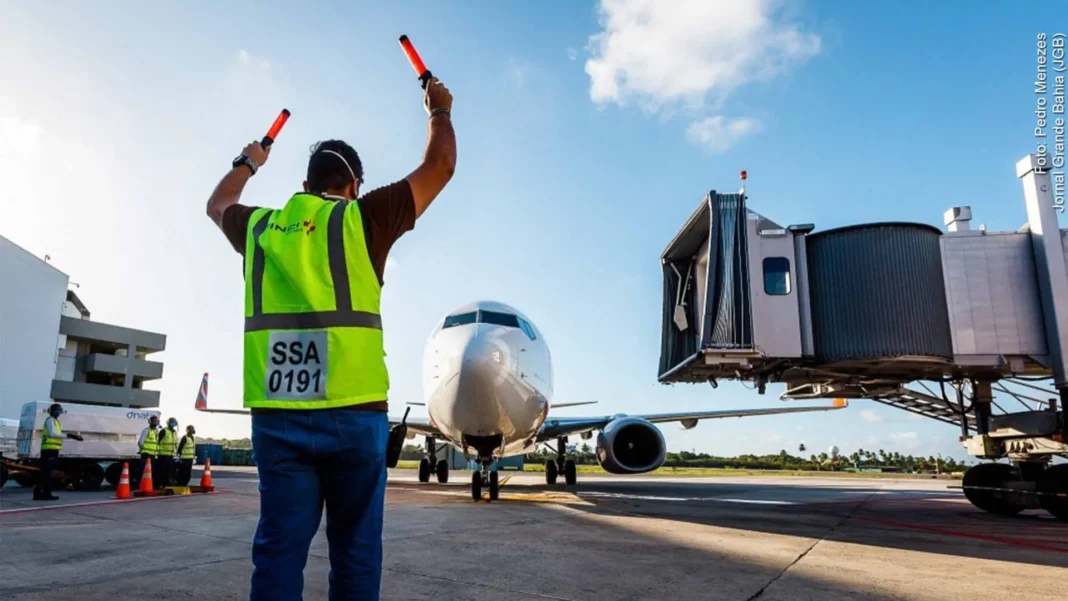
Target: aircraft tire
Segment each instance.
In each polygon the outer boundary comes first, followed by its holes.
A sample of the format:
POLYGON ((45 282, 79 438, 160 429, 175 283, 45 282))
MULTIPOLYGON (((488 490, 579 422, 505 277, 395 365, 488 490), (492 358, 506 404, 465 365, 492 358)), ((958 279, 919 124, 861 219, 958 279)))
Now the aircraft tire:
POLYGON ((447 483, 449 476, 449 466, 447 460, 439 460, 436 465, 436 475, 438 483, 447 483))
POLYGON ((429 482, 430 476, 430 463, 428 459, 424 458, 420 460, 418 471, 418 478, 419 482, 424 483, 429 482))
POLYGON ((472 474, 471 489, 472 499, 477 502, 481 500, 482 496, 482 479, 481 472, 473 469, 472 474))
POLYGON ((577 469, 574 460, 567 460, 565 464, 564 473, 565 483, 570 486, 575 485, 577 481, 577 469))
POLYGON ((558 470, 555 461, 550 460, 545 463, 545 471, 546 481, 548 485, 555 485, 557 481, 558 474, 558 470))
POLYGON ((496 501, 499 497, 499 480, 497 471, 492 471, 494 472, 490 472, 489 479, 489 497, 491 501, 496 501))

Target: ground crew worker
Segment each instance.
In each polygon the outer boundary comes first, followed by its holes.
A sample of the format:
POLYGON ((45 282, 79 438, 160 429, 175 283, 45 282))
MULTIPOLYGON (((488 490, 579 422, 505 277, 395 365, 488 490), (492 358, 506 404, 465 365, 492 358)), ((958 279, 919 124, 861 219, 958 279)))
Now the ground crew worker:
POLYGON ((141 469, 142 475, 146 465, 150 462, 154 462, 158 451, 158 439, 159 417, 153 414, 149 419, 149 425, 141 431, 138 441, 138 446, 141 457, 141 469))
POLYGON ((158 448, 156 460, 153 466, 154 476, 154 484, 156 488, 163 488, 171 485, 171 479, 174 469, 174 462, 177 446, 177 434, 176 430, 178 423, 176 419, 172 417, 167 421, 167 427, 160 430, 158 440, 158 448))
POLYGON ((178 482, 183 485, 188 484, 191 478, 191 472, 195 457, 195 430, 192 425, 188 425, 186 429, 186 433, 179 442, 178 447, 179 464, 178 477, 178 482))
POLYGON ((40 453, 40 462, 36 487, 35 487, 33 499, 38 501, 49 500, 58 500, 58 497, 52 494, 52 475, 58 464, 58 457, 63 445, 64 436, 71 439, 82 441, 83 437, 76 433, 63 433, 59 417, 63 412, 62 406, 55 402, 49 408, 49 416, 44 420, 40 453))
POLYGON ((252 435, 260 484, 261 514, 252 549, 251 600, 300 600, 310 541, 318 529, 325 501, 331 566, 329 598, 379 600, 388 421, 388 384, 379 305, 386 259, 393 242, 410 229, 452 177, 457 157, 451 115, 452 97, 446 86, 431 78, 423 95, 429 131, 423 162, 404 179, 358 197, 365 173, 356 150, 341 140, 326 140, 313 146, 302 191, 293 195, 280 210, 238 205, 242 189, 270 155, 257 141, 249 144, 210 197, 206 211, 245 260, 244 406, 252 412, 252 435))

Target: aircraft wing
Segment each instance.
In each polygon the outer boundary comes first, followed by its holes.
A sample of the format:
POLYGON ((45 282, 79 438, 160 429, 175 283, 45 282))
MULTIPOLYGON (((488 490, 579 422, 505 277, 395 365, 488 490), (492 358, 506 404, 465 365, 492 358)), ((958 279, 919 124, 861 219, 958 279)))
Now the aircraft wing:
MULTIPOLYGON (((410 435, 413 433, 436 438, 443 438, 442 434, 436 426, 430 422, 429 418, 415 417, 408 417, 405 421, 410 435)), ((402 419, 390 416, 389 421, 390 428, 400 424, 402 419)))
POLYGON ((685 429, 694 428, 699 420, 720 418, 741 417, 835 410, 847 408, 848 404, 844 399, 837 399, 829 406, 787 407, 779 408, 726 410, 714 411, 671 413, 635 415, 616 415, 596 417, 558 418, 551 417, 545 421, 537 437, 539 442, 573 434, 579 434, 602 429, 618 417, 634 417, 646 420, 652 423, 680 422, 685 429))

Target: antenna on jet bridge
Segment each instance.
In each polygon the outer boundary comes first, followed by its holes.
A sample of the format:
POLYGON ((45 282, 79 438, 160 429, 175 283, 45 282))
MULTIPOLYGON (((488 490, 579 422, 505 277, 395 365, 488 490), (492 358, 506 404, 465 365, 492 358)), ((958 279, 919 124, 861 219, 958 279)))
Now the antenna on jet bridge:
POLYGON ((740 177, 742 184, 739 194, 744 197, 746 189, 747 171, 743 169, 740 173, 740 177))

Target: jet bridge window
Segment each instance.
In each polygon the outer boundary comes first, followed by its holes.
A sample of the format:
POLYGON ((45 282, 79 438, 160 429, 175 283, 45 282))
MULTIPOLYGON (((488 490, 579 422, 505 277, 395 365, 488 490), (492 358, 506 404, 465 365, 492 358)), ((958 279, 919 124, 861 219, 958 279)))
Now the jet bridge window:
POLYGON ((787 295, 791 293, 790 264, 789 259, 782 257, 768 257, 763 259, 763 266, 764 288, 765 293, 769 295, 787 295))
POLYGON ((491 311, 481 310, 479 313, 478 322, 510 327, 520 328, 517 316, 510 314, 491 311))
POLYGON ((476 322, 476 312, 453 315, 446 317, 442 326, 443 329, 464 325, 472 324, 476 322))

